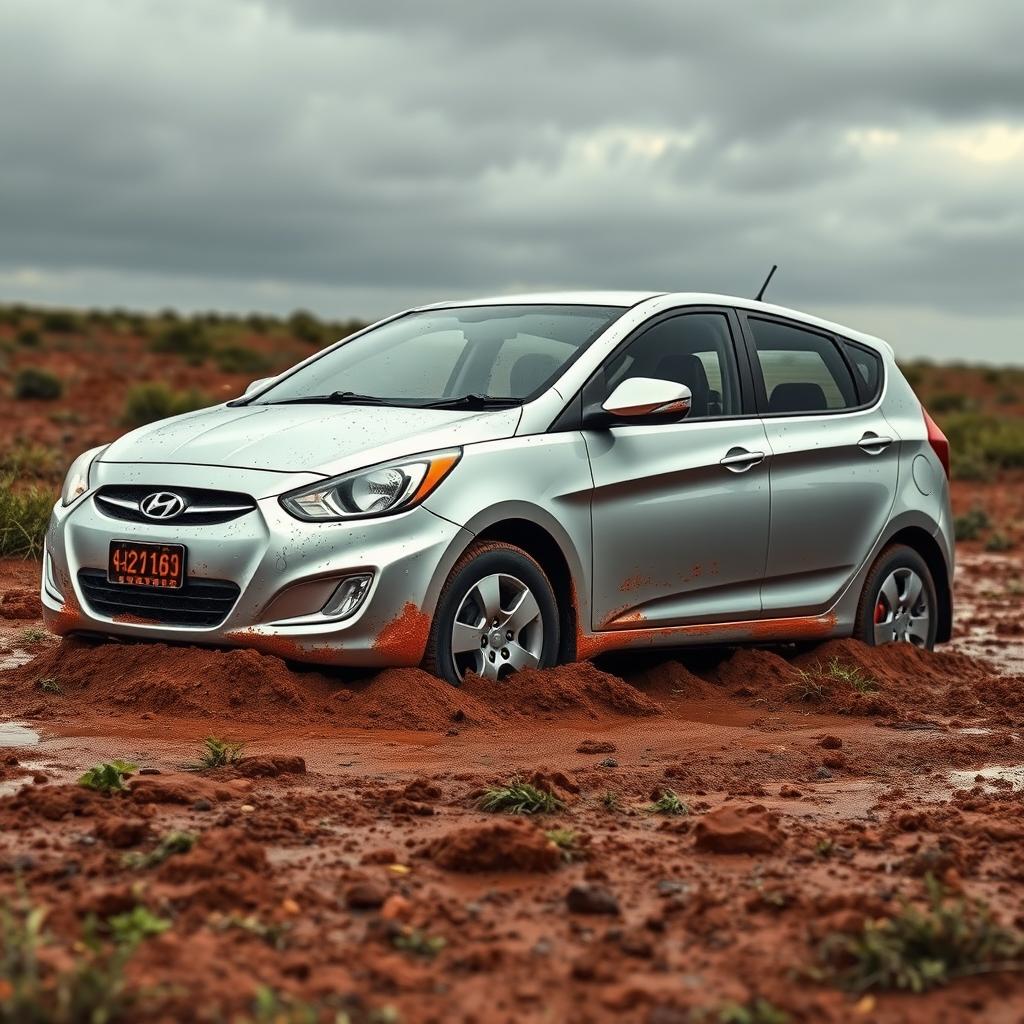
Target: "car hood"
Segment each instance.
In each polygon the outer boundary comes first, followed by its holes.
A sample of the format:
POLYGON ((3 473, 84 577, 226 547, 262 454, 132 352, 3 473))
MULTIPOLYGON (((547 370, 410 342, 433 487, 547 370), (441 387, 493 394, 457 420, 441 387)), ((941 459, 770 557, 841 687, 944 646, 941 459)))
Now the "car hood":
POLYGON ((519 407, 479 412, 372 406, 326 405, 220 406, 164 420, 133 430, 109 446, 100 457, 103 463, 168 463, 219 466, 285 472, 313 472, 331 476, 384 461, 438 449, 513 436, 522 413, 519 407))

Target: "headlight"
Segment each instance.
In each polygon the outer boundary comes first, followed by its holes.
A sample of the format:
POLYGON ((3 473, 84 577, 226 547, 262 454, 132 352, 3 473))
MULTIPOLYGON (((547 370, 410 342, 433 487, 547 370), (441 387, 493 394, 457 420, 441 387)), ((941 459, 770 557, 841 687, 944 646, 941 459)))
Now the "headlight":
POLYGON ((74 460, 66 475, 62 489, 61 500, 63 506, 68 506, 76 500, 90 488, 90 476, 93 463, 108 446, 104 445, 86 451, 74 460))
POLYGON ((461 457, 461 449, 456 449, 417 457, 347 474, 283 495, 280 500, 284 508, 297 518, 308 521, 332 521, 379 516, 406 510, 422 502, 448 474, 461 457))

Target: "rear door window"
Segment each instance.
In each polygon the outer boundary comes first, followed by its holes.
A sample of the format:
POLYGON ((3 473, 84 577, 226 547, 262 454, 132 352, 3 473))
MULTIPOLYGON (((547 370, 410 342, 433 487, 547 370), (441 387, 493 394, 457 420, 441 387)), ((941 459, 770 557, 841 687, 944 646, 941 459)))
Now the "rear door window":
POLYGON ((855 382, 845 361, 836 344, 830 337, 781 322, 749 317, 748 323, 752 332, 764 386, 767 414, 774 415, 823 413, 856 407, 862 403, 855 382))

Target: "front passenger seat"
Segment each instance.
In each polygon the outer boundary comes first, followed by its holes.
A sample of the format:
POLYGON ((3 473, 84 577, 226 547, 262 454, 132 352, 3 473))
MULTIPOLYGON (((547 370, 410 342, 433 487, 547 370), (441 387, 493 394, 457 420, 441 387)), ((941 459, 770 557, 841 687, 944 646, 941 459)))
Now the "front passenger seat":
POLYGON ((709 413, 709 404, 710 390, 707 375, 702 361, 695 355, 684 353, 672 353, 662 357, 657 363, 654 374, 657 378, 683 384, 690 388, 692 399, 690 417, 707 417, 709 413))

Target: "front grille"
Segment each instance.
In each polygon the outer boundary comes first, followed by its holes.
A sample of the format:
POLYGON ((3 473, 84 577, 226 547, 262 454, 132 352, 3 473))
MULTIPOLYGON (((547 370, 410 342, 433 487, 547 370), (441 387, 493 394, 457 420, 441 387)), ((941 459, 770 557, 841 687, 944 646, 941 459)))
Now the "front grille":
POLYGON ((176 626, 215 627, 223 622, 239 596, 240 588, 231 581, 203 579, 188 577, 181 589, 153 588, 109 583, 103 570, 83 569, 78 572, 78 580, 86 602, 92 611, 108 618, 127 617, 128 621, 135 619, 176 626))
POLYGON ((94 502, 99 511, 112 518, 138 523, 155 524, 172 524, 176 526, 209 525, 227 522, 247 514, 256 508, 256 503, 251 496, 237 492, 186 487, 168 487, 133 485, 103 486, 95 495, 94 502), (145 498, 156 493, 171 493, 181 497, 185 504, 184 511, 173 517, 164 519, 148 516, 141 511, 140 505, 145 498))

